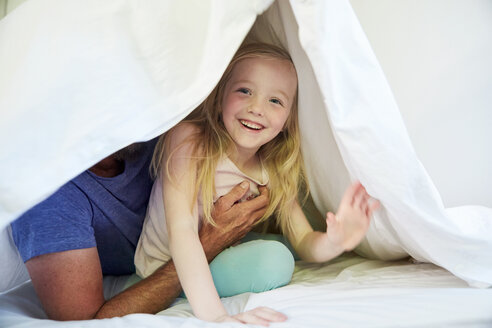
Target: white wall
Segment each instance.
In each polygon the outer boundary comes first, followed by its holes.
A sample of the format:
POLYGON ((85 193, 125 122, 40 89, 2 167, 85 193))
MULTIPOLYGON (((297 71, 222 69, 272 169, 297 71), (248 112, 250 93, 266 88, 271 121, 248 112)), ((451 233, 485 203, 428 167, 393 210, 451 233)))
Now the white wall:
POLYGON ((440 192, 446 207, 472 204, 492 207, 492 0, 351 0, 352 5, 370 41, 391 86, 418 156, 440 192))

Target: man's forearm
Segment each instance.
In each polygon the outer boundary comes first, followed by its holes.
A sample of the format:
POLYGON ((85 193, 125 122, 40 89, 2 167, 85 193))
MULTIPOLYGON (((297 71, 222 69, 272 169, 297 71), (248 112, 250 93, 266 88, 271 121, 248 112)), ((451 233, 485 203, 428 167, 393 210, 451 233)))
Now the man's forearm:
MULTIPOLYGON (((247 233, 258 218, 264 214, 268 200, 268 194, 266 188, 261 188, 261 195, 254 199, 231 207, 234 203, 242 197, 247 189, 242 188, 238 185, 227 195, 217 201, 213 216, 219 228, 205 223, 200 230, 199 235, 206 257, 209 263, 225 248, 237 241, 247 233)), ((95 318, 104 318, 127 315, 133 313, 156 313, 167 308, 181 292, 181 285, 173 261, 169 261, 157 270, 150 276, 117 295, 103 304, 96 314, 95 318)))
MULTIPOLYGON (((145 279, 137 283, 104 303, 96 314, 94 318, 106 318, 122 316, 133 313, 149 313, 154 314, 163 310, 170 306, 174 300, 178 297, 182 290, 174 263, 171 259, 151 275, 145 279)), ((209 262, 223 249, 211 234, 200 235, 201 240, 208 262, 209 262)))
POLYGON ((149 313, 154 314, 165 309, 174 301, 181 291, 181 286, 172 260, 162 266, 151 275, 145 279, 137 283, 104 303, 97 313, 95 318, 107 318, 127 315, 133 313, 149 313))

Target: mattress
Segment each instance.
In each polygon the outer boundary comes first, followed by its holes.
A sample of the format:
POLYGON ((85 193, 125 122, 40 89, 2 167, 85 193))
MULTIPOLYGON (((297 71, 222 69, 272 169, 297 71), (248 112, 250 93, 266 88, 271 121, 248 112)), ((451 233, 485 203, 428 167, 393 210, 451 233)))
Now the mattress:
MULTIPOLYGON (((492 289, 480 289, 469 287, 467 283, 440 267, 427 263, 417 263, 410 259, 394 261, 369 260, 352 253, 348 253, 326 264, 310 264, 301 261, 297 262, 293 278, 290 284, 278 289, 258 294, 248 293, 222 299, 227 309, 231 314, 261 306, 267 306, 286 314, 288 318, 287 322, 273 324, 272 327, 492 327, 492 289)), ((184 299, 179 299, 169 308, 155 315, 143 314, 134 314, 119 318, 70 322, 56 322, 47 319, 30 283, 28 282, 0 296, 0 327, 96 327, 100 328, 105 327, 223 327, 223 325, 201 321, 193 316, 189 303, 184 299)), ((126 277, 107 277, 105 281, 105 292, 107 296, 117 293, 125 283, 126 277)), ((239 324, 230 324, 230 326, 242 326, 239 324)))

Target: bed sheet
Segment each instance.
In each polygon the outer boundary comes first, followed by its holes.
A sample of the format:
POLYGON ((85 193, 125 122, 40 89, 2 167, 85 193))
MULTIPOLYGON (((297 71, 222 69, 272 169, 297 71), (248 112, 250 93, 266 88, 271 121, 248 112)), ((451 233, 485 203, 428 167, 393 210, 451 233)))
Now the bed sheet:
MULTIPOLYGON (((272 325, 272 327, 492 327, 492 289, 479 289, 469 287, 466 282, 454 276, 447 271, 433 264, 419 263, 409 260, 391 262, 365 259, 350 252, 326 264, 310 264, 303 262, 297 262, 293 278, 289 285, 275 290, 257 294, 248 293, 222 299, 230 314, 260 306, 268 306, 284 313, 289 317, 288 321, 272 325)), ((0 296, 0 327, 95 327, 99 328, 142 327, 225 327, 222 325, 200 321, 193 317, 189 303, 183 299, 179 299, 173 306, 157 315, 135 314, 119 318, 71 322, 56 322, 47 320, 29 282, 0 296)), ((118 291, 124 283, 124 279, 108 278, 105 282, 106 293, 112 294, 118 291)), ((225 326, 240 327, 239 324, 229 324, 225 326)))

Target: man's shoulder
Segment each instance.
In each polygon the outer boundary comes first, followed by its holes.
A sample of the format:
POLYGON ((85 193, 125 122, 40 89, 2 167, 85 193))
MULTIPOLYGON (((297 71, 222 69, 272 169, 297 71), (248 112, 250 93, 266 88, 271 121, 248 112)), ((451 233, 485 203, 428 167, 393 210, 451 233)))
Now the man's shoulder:
POLYGON ((72 183, 68 182, 46 199, 33 207, 11 223, 13 239, 24 261, 40 255, 74 249, 87 248, 96 246, 91 226, 93 217, 92 207, 84 193, 72 183))
POLYGON ((91 205, 89 199, 83 190, 82 190, 71 180, 63 185, 50 196, 33 207, 23 215, 29 215, 44 216, 48 214, 51 216, 56 214, 63 215, 70 213, 77 213, 77 215, 90 215, 91 211, 91 205))

